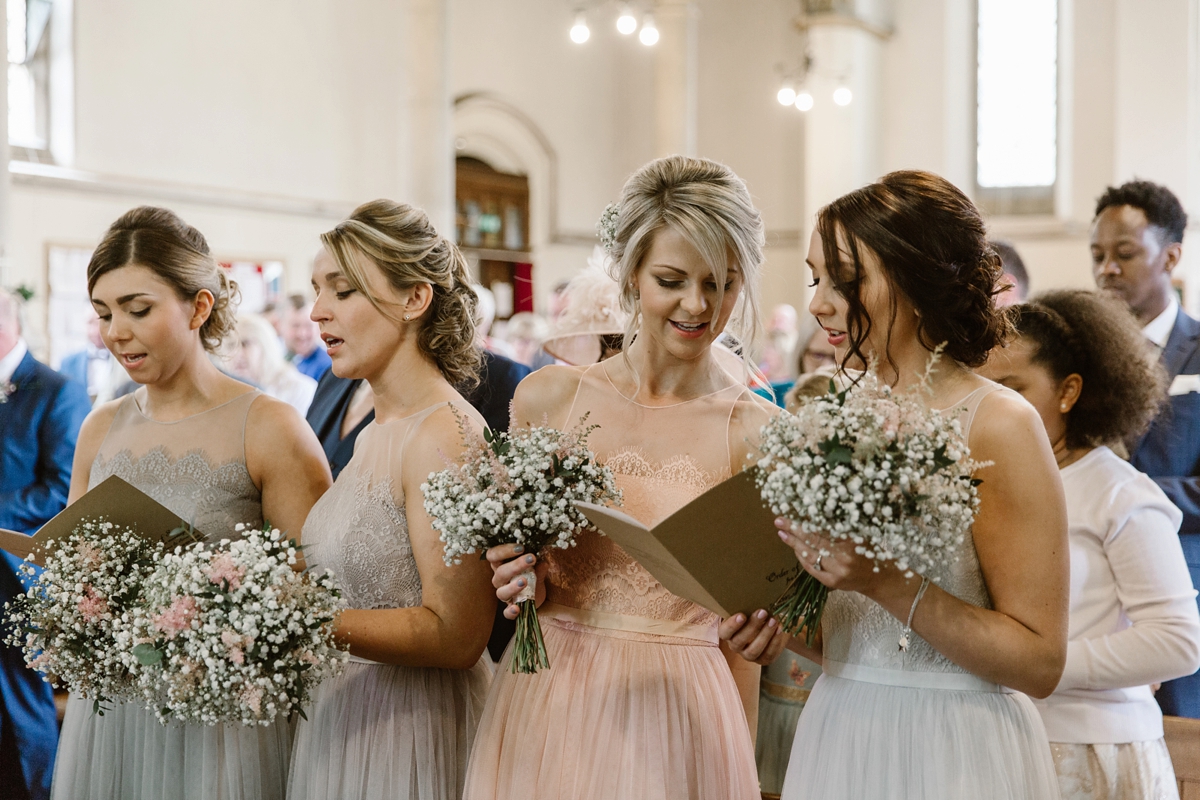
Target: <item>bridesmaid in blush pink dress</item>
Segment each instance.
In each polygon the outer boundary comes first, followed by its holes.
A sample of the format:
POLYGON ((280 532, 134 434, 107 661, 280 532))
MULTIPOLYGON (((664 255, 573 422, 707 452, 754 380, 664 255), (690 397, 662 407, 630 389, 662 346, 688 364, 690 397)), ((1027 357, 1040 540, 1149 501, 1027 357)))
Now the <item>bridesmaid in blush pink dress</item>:
MULTIPOLYGON (((757 667, 726 657, 717 640, 717 615, 669 592, 611 540, 593 532, 582 535, 575 549, 550 551, 538 568, 540 615, 552 667, 533 676, 510 673, 511 649, 502 660, 478 732, 467 776, 465 800, 653 799, 658 800, 758 800, 759 794, 750 729, 756 713, 757 667)), ((719 364, 712 344, 733 316, 756 320, 755 281, 761 260, 762 224, 742 181, 720 164, 673 156, 650 163, 631 178, 622 195, 614 231, 606 239, 625 304, 636 320, 622 355, 589 367, 545 367, 522 382, 514 401, 514 425, 573 426, 587 413, 594 452, 616 472, 626 511, 646 524, 655 524, 746 464, 759 429, 774 410, 719 364)), ((489 552, 498 597, 509 601, 524 584, 518 575, 537 559, 504 545, 489 552)))

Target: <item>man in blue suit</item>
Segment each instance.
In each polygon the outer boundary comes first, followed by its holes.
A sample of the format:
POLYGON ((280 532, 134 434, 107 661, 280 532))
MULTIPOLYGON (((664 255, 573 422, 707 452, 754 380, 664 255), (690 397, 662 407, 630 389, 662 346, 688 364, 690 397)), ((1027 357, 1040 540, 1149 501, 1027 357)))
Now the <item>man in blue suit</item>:
MULTIPOLYGON (((79 429, 91 406, 84 387, 41 364, 30 353, 21 335, 18 304, 14 297, 0 289, 0 528, 32 533, 65 507, 73 457, 79 429)), ((41 799, 49 797, 57 737, 57 719, 51 690, 38 674, 26 668, 19 649, 0 644, 0 791, 4 797, 41 799)), ((15 570, 20 561, 5 553, 0 561, 0 607, 23 590, 15 570)))
MULTIPOLYGON (((1121 297, 1139 319, 1153 352, 1157 353, 1170 379, 1169 402, 1140 441, 1128 443, 1131 464, 1152 478, 1184 514, 1179 536, 1194 584, 1200 588, 1200 323, 1182 310, 1171 284, 1171 273, 1180 260, 1187 216, 1177 197, 1165 187, 1146 181, 1135 180, 1114 188, 1110 186, 1098 201, 1091 236, 1093 272, 1098 286, 1121 297)), ((1200 673, 1163 684, 1156 696, 1165 714, 1200 719, 1200 673)))

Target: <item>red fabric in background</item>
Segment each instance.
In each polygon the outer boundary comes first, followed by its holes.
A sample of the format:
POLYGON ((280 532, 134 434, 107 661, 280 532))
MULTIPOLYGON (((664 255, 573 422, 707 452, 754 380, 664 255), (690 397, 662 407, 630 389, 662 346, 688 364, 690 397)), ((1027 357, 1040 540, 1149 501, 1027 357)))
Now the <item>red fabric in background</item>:
POLYGON ((514 313, 521 312, 534 312, 534 298, 532 276, 533 265, 526 263, 516 263, 514 267, 514 313))

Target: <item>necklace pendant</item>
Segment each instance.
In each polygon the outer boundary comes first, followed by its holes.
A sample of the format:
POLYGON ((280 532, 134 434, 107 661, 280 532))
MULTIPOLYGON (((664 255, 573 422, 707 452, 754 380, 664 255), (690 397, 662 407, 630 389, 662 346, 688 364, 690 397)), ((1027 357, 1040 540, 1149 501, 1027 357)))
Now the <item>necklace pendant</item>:
POLYGON ((909 644, 909 639, 907 633, 901 635, 898 643, 899 645, 899 651, 907 652, 909 644))

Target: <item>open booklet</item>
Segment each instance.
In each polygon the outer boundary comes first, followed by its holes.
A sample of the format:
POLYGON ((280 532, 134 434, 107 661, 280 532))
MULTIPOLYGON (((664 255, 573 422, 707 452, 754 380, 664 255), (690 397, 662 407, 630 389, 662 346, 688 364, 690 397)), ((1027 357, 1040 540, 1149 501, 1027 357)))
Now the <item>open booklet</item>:
POLYGON ((119 526, 131 528, 153 541, 165 540, 173 531, 187 527, 187 523, 168 509, 118 476, 110 476, 50 520, 32 536, 0 528, 0 548, 20 558, 34 554, 34 563, 40 563, 45 544, 67 536, 82 522, 102 518, 119 526))
POLYGON ((726 618, 738 612, 750 612, 771 606, 801 569, 793 551, 779 539, 774 523, 775 515, 763 504, 752 470, 744 471, 704 493, 651 529, 617 509, 586 503, 576 505, 600 531, 611 538, 656 578, 668 591, 697 603, 726 618))

